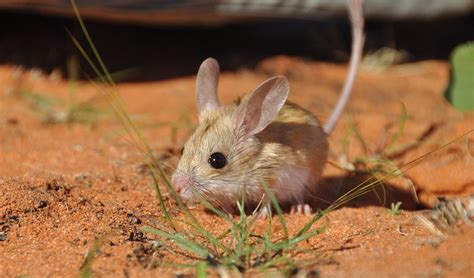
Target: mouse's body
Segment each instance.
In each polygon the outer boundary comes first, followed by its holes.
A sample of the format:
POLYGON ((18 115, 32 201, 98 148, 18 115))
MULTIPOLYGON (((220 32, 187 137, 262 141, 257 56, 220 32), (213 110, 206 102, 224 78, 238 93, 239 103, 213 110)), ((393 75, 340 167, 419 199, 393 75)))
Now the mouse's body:
POLYGON ((310 193, 317 185, 326 161, 328 147, 326 135, 317 118, 309 112, 294 104, 287 102, 278 113, 276 117, 262 130, 258 133, 248 137, 239 133, 235 121, 235 117, 240 109, 237 103, 200 114, 200 124, 185 146, 181 160, 173 177, 173 184, 185 201, 192 202, 197 199, 194 194, 199 193, 209 201, 227 211, 232 211, 239 197, 245 194, 245 201, 249 206, 254 206, 261 201, 265 191, 263 182, 271 189, 277 199, 282 205, 289 204, 304 205, 304 193, 310 193), (225 157, 226 165, 218 170, 209 164, 210 156, 215 153, 222 153, 225 157))

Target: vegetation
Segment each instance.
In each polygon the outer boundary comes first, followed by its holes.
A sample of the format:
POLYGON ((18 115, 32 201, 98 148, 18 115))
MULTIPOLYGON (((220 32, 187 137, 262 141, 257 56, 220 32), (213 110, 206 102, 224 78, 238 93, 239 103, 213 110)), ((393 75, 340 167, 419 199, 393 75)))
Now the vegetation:
POLYGON ((390 213, 395 216, 396 216, 400 215, 402 211, 401 206, 402 202, 398 202, 396 203, 391 203, 390 213))
MULTIPOLYGON (((402 111, 399 117, 398 124, 394 133, 390 134, 388 129, 384 135, 385 140, 374 148, 369 148, 366 140, 360 131, 356 123, 353 123, 346 133, 342 142, 342 154, 336 155, 338 164, 334 165, 351 173, 362 175, 369 175, 377 178, 380 177, 393 176, 394 172, 396 177, 400 178, 411 191, 414 199, 418 201, 414 184, 401 168, 403 167, 398 167, 394 159, 409 150, 416 146, 421 142, 421 138, 413 142, 401 144, 400 140, 404 133, 405 126, 408 116, 404 105, 402 104, 402 111), (355 138, 356 142, 362 147, 363 154, 350 159, 348 154, 349 144, 352 138, 355 138)), ((381 196, 374 189, 374 192, 378 197, 381 203, 385 206, 385 195, 381 196)), ((380 188, 384 189, 383 184, 380 188)))
POLYGON ((450 63, 451 65, 451 70, 450 83, 445 93, 445 97, 451 102, 454 107, 462 111, 474 110, 474 42, 470 42, 461 45, 455 48, 451 55, 450 63))
POLYGON ((79 73, 79 67, 76 59, 73 55, 68 61, 69 88, 68 95, 66 100, 56 97, 49 96, 43 92, 38 92, 30 89, 20 80, 14 89, 12 95, 16 96, 29 103, 32 110, 40 116, 42 122, 54 124, 69 123, 82 123, 92 125, 102 117, 106 116, 109 113, 104 109, 99 108, 97 104, 102 97, 100 94, 86 100, 82 100, 78 98, 77 89, 77 80, 79 73))

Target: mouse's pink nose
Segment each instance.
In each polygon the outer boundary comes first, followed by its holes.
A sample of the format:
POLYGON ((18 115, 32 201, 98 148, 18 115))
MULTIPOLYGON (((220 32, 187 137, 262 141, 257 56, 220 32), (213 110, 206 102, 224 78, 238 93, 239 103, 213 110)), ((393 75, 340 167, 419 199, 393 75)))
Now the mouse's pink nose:
POLYGON ((184 174, 186 175, 182 175, 176 176, 173 180, 173 186, 176 192, 179 193, 180 193, 186 190, 188 187, 193 185, 194 183, 194 179, 192 176, 188 175, 184 174))

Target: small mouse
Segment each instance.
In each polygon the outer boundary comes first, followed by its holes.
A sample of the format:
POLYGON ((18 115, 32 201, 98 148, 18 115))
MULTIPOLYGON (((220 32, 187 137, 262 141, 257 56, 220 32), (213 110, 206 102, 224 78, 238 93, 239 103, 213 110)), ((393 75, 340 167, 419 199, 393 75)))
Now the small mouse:
POLYGON ((305 204, 305 195, 311 194, 318 185, 328 154, 328 143, 327 138, 341 114, 351 92, 360 60, 364 38, 363 33, 363 24, 362 5, 360 0, 351 0, 349 6, 353 31, 353 42, 348 77, 336 107, 324 128, 316 116, 296 104, 287 101, 290 88, 288 80, 283 76, 273 77, 263 82, 252 92, 233 104, 224 106, 220 104, 217 93, 218 81, 220 71, 218 62, 212 58, 206 59, 199 68, 196 81, 196 97, 199 125, 184 146, 180 160, 172 177, 172 185, 186 203, 193 203, 199 200, 198 195, 226 212, 233 213, 237 202, 243 197, 247 206, 253 207, 262 201, 267 211, 270 206, 270 199, 265 194, 264 183, 271 190, 281 206, 290 205, 292 212, 311 214, 311 208, 305 204))

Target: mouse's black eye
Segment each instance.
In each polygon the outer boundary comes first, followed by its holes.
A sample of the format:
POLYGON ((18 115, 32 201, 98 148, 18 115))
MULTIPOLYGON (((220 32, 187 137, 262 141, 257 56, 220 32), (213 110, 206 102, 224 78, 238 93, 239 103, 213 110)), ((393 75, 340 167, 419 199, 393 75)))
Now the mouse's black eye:
POLYGON ((220 169, 224 167, 227 163, 226 157, 222 153, 218 152, 211 154, 208 160, 208 162, 211 166, 212 167, 216 169, 220 169))

